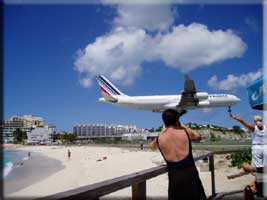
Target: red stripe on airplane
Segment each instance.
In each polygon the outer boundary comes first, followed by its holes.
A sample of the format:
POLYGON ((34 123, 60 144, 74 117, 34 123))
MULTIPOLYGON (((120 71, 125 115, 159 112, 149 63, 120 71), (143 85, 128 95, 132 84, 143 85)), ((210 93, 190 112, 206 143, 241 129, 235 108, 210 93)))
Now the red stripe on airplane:
POLYGON ((106 90, 101 86, 100 85, 101 90, 106 93, 110 95, 108 91, 106 90))

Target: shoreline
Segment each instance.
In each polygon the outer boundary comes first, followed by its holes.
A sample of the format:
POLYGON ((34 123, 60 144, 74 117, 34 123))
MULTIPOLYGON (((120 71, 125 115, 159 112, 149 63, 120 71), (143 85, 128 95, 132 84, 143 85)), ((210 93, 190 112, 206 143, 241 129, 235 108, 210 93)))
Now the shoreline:
MULTIPOLYGON (((4 179, 11 173, 13 169, 17 167, 20 164, 18 163, 22 163, 29 159, 29 157, 28 153, 30 152, 30 156, 36 156, 41 155, 43 154, 39 152, 25 151, 27 150, 23 149, 23 146, 15 146, 11 145, 8 148, 4 148, 2 152, 4 154, 9 152, 16 153, 18 154, 14 156, 20 157, 19 158, 18 160, 16 157, 15 161, 13 160, 5 163, 5 162, 2 163, 4 164, 3 177, 4 179)), ((3 155, 4 157, 6 156, 4 155, 3 155)))
POLYGON ((4 166, 3 173, 4 171, 3 176, 4 180, 18 164, 19 163, 23 162, 29 159, 28 155, 27 154, 24 150, 21 150, 13 148, 8 148, 10 149, 4 149, 3 154, 5 154, 5 152, 10 152, 17 153, 17 155, 19 158, 14 161, 10 161, 5 163, 4 161, 3 165, 4 164, 3 168, 4 166))
POLYGON ((44 180, 48 177, 60 170, 64 169, 64 167, 61 162, 55 159, 50 158, 46 156, 40 155, 33 155, 28 159, 19 161, 14 164, 13 168, 9 174, 4 178, 4 196, 8 197, 11 194, 28 187, 42 180, 44 180))

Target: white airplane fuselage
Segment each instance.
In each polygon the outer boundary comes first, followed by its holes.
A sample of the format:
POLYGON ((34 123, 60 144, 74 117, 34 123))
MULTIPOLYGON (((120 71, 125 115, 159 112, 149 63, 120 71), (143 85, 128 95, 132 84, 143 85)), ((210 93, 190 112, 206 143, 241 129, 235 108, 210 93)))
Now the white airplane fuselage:
POLYGON ((181 95, 166 95, 144 96, 138 96, 116 95, 112 96, 117 100, 113 102, 103 98, 99 98, 100 102, 110 103, 116 105, 128 108, 144 110, 151 110, 155 112, 161 112, 167 109, 178 109, 176 110, 183 109, 187 110, 190 109, 206 108, 223 107, 230 107, 239 103, 240 99, 233 95, 225 94, 207 94, 204 98, 200 98, 198 103, 196 105, 186 106, 177 106, 181 99, 181 95))

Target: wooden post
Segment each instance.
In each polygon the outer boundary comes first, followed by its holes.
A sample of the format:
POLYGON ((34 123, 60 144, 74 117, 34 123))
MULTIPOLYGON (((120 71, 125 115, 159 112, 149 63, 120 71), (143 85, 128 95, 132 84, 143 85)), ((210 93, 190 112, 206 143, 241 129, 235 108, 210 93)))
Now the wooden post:
POLYGON ((146 181, 144 181, 142 182, 133 184, 132 187, 132 200, 146 200, 146 181))
POLYGON ((211 182, 212 192, 212 196, 215 196, 216 192, 215 185, 215 179, 214 164, 214 156, 212 153, 209 157, 209 169, 211 172, 211 182))

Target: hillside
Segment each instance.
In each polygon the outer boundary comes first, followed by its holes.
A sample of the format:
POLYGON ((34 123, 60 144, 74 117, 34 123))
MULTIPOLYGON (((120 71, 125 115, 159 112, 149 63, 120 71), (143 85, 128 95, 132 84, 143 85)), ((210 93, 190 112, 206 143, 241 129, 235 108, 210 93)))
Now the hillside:
POLYGON ((189 123, 186 125, 191 128, 200 132, 202 136, 203 140, 219 141, 220 140, 245 140, 251 137, 251 133, 243 129, 242 129, 238 126, 234 126, 231 128, 227 128, 219 126, 213 125, 201 125, 189 123))

